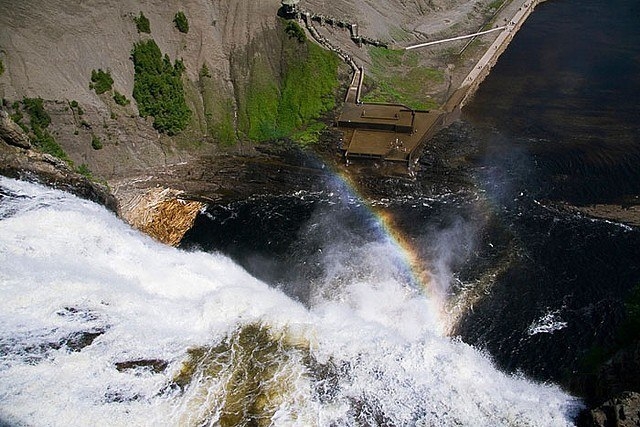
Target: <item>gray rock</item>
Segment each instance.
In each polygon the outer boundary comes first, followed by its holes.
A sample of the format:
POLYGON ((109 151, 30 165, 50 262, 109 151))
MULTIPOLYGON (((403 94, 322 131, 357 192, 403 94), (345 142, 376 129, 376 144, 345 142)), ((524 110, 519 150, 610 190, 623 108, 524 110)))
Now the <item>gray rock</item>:
POLYGON ((27 149, 31 148, 31 143, 27 135, 23 131, 10 117, 6 111, 0 109, 0 139, 6 142, 7 144, 27 149))
POLYGON ((35 150, 22 147, 7 142, 4 138, 0 138, 0 174, 8 177, 38 182, 49 186, 67 191, 80 197, 94 201, 103 205, 112 211, 117 212, 117 201, 108 188, 101 184, 93 182, 86 177, 73 171, 65 162, 53 156, 35 150))
POLYGON ((640 393, 634 392, 624 392, 618 396, 609 400, 600 406, 592 410, 585 414, 579 425, 583 427, 640 427, 640 393))

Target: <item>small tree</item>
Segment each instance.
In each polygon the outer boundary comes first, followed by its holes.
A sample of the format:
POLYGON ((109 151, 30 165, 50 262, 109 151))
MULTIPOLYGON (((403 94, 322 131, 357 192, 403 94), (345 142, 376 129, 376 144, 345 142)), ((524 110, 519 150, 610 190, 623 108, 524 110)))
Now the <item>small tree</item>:
POLYGON ((116 90, 114 90, 113 100, 119 105, 124 106, 128 105, 130 102, 126 97, 126 96, 120 93, 116 90))
POLYGON ((133 96, 138 105, 139 112, 142 117, 153 116, 154 120, 153 126, 159 131, 171 135, 178 133, 186 127, 191 117, 191 112, 186 104, 184 88, 181 77, 185 68, 182 60, 176 60, 173 65, 167 55, 163 57, 161 52, 154 40, 147 40, 135 44, 131 54, 134 65, 134 81, 133 96))
POLYGON ((181 32, 186 34, 189 30, 189 26, 188 21, 185 15, 182 11, 180 11, 176 13, 176 14, 173 21, 174 21, 176 28, 181 32))
POLYGON ((51 118, 47 111, 44 108, 44 102, 42 98, 23 98, 23 104, 26 110, 30 116, 30 122, 33 129, 37 128, 44 129, 48 127, 51 122, 51 118))
POLYGON ((142 11, 141 11, 139 16, 133 18, 139 33, 145 33, 150 34, 151 32, 150 27, 150 23, 148 19, 143 13, 142 11))
POLYGON ((101 69, 96 70, 92 70, 91 81, 90 88, 95 90, 97 94, 101 94, 111 90, 114 81, 111 76, 109 71, 106 72, 101 69))
POLYGON ((200 79, 207 78, 211 78, 212 76, 210 73, 210 72, 206 63, 203 63, 199 75, 200 79))
POLYGON ((98 137, 94 134, 92 134, 92 139, 91 144, 93 149, 95 150, 99 150, 103 148, 103 146, 102 142, 99 137, 98 137))
POLYGON ((301 27, 296 22, 292 21, 288 21, 285 28, 285 31, 287 35, 292 38, 296 38, 300 43, 304 42, 306 39, 306 35, 301 27))

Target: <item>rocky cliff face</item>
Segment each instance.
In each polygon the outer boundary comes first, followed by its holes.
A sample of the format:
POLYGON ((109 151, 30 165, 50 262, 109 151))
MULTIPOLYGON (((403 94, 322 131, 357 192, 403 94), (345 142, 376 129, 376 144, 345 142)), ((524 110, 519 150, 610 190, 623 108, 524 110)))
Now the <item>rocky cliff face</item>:
POLYGON ((607 401, 597 408, 584 412, 578 421, 578 427, 635 427, 640 425, 640 393, 632 392, 625 392, 607 401))
MULTIPOLYGON (((0 55, 4 70, 0 78, 0 96, 5 102, 5 108, 23 98, 42 97, 52 118, 51 130, 74 163, 88 165, 95 175, 107 180, 137 175, 148 168, 184 162, 203 153, 210 154, 220 151, 219 143, 232 143, 246 138, 246 108, 247 88, 262 78, 277 80, 282 72, 282 24, 277 16, 280 0, 126 0, 120 1, 94 0, 72 3, 62 0, 39 1, 35 0, 14 1, 0 0, 0 55), (134 74, 131 52, 135 43, 152 38, 171 60, 182 59, 186 68, 184 78, 187 103, 193 113, 190 127, 175 138, 154 131, 151 119, 141 119, 133 96, 134 74), (113 88, 130 99, 131 105, 117 105, 109 94, 99 95, 89 87, 92 70, 109 70, 113 79, 113 88), (133 20, 142 12, 150 20, 150 34, 139 33, 133 20), (183 11, 189 22, 189 32, 179 32, 172 20, 178 11, 183 11), (91 143, 96 136, 104 148, 96 151, 91 143), (70 107, 73 102, 79 104, 83 114, 70 107)), ((396 45, 407 44, 420 38, 431 38, 476 28, 486 17, 489 0, 391 0, 387 1, 303 0, 300 5, 304 10, 357 23, 362 34, 396 45)), ((356 46, 349 38, 347 29, 325 26, 323 31, 361 63, 371 65, 368 49, 356 46)), ((440 51, 436 49, 424 54, 421 59, 439 62, 440 51)), ((446 81, 439 83, 446 89, 446 81)))
POLYGON ((97 0, 75 3, 58 0, 46 1, 28 0, 17 2, 2 0, 0 44, 5 55, 6 71, 2 79, 2 96, 9 99, 39 96, 47 100, 75 99, 82 104, 104 109, 103 102, 88 88, 91 71, 99 68, 111 70, 115 87, 125 94, 131 94, 133 87, 133 66, 130 55, 133 44, 148 35, 138 33, 133 18, 143 12, 150 22, 151 32, 148 36, 154 38, 163 52, 174 58, 183 58, 187 67, 186 73, 190 79, 196 81, 201 64, 207 63, 212 73, 219 75, 231 91, 228 60, 231 52, 247 43, 266 28, 273 28, 276 22, 277 0, 241 1, 226 0, 213 2, 204 0, 137 1, 127 0, 116 2, 97 0), (184 11, 189 21, 189 31, 185 34, 174 28, 173 17, 179 11, 184 11))
POLYGON ((119 204, 106 186, 97 183, 74 171, 63 161, 55 157, 32 149, 28 136, 12 121, 4 111, 0 110, 0 175, 35 181, 61 189, 101 204, 116 213, 119 204))
MULTIPOLYGON (((278 1, 211 1, 199 0, 175 1, 129 1, 115 2, 96 0, 79 3, 70 3, 63 0, 14 2, 1 0, 0 45, 5 72, 0 78, 0 96, 9 104, 23 98, 42 97, 52 118, 52 128, 57 140, 77 164, 86 163, 95 174, 108 180, 118 176, 134 175, 140 170, 148 167, 183 161, 188 157, 185 152, 197 152, 208 136, 204 116, 204 103, 199 90, 200 75, 203 65, 207 67, 218 103, 228 103, 232 115, 235 101, 234 88, 230 72, 230 60, 236 50, 243 49, 253 39, 276 25, 278 1), (192 127, 180 137, 172 138, 160 134, 151 127, 151 120, 140 119, 135 101, 132 97, 134 70, 130 57, 134 42, 154 38, 164 55, 184 61, 187 102, 194 113, 192 127), (118 106, 108 94, 98 95, 89 87, 92 70, 109 70, 114 81, 113 88, 127 97, 132 103, 127 106, 118 106), (177 11, 184 11, 189 21, 189 33, 179 32, 172 21, 177 11), (142 12, 150 20, 151 34, 138 33, 134 20, 142 12), (103 142, 104 151, 92 149, 90 142, 94 134, 103 142), (78 102, 83 115, 68 106, 72 101, 78 102)), ((206 149, 215 149, 210 145, 206 149)))

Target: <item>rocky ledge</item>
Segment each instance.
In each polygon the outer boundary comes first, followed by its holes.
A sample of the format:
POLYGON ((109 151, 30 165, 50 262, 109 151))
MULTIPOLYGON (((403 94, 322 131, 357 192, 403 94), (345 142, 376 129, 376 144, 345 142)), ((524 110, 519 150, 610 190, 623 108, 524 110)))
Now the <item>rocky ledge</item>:
POLYGON ((115 198, 106 186, 92 181, 85 176, 78 173, 71 169, 67 163, 57 158, 33 149, 29 138, 23 131, 8 115, 5 111, 0 110, 0 175, 42 183, 49 186, 67 191, 80 197, 94 201, 103 205, 113 212, 117 212, 118 204, 115 198))
POLYGON ((583 413, 581 418, 577 424, 581 427, 635 427, 640 426, 640 393, 632 392, 624 392, 618 396, 605 402, 604 404, 590 411, 583 413))

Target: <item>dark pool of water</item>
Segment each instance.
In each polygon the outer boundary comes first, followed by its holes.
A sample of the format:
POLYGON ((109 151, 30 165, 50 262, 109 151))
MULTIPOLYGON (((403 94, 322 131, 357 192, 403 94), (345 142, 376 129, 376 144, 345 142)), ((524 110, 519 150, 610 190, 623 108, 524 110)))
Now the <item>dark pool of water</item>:
POLYGON ((637 204, 640 190, 640 3, 633 0, 551 0, 539 6, 502 57, 471 103, 463 112, 463 118, 482 142, 474 162, 479 166, 475 174, 494 206, 500 222, 510 229, 519 249, 516 261, 495 283, 491 295, 464 318, 459 330, 465 340, 489 350, 501 366, 509 370, 521 370, 538 378, 559 380, 577 369, 587 351, 595 346, 608 347, 614 340, 617 326, 624 315, 622 301, 633 287, 640 285, 640 235, 638 230, 602 221, 595 221, 555 211, 553 202, 562 201, 578 204, 604 203, 637 204), (550 333, 527 334, 532 322, 549 312, 568 326, 550 333))
MULTIPOLYGON (((488 351, 500 367, 511 372, 520 371, 541 380, 562 380, 576 371, 585 355, 595 346, 610 346, 624 315, 624 300, 634 286, 640 285, 640 229, 572 214, 556 209, 559 201, 577 204, 600 203, 633 203, 640 194, 640 4, 635 0, 550 0, 537 8, 463 113, 462 121, 441 133, 434 144, 474 147, 464 179, 453 181, 446 167, 417 175, 417 185, 388 184, 395 191, 386 208, 429 266, 445 258, 455 286, 463 287, 492 272, 498 272, 485 296, 462 317, 457 332, 465 341, 488 351), (437 187, 438 181, 469 182, 463 190, 447 191, 448 184, 437 187)), ((330 246, 341 246, 346 258, 354 247, 381 236, 370 211, 340 188, 328 186, 324 192, 252 199, 223 206, 211 206, 185 237, 181 245, 226 253, 257 276, 305 303, 309 290, 304 284, 322 275, 324 266, 318 253, 330 246)))

